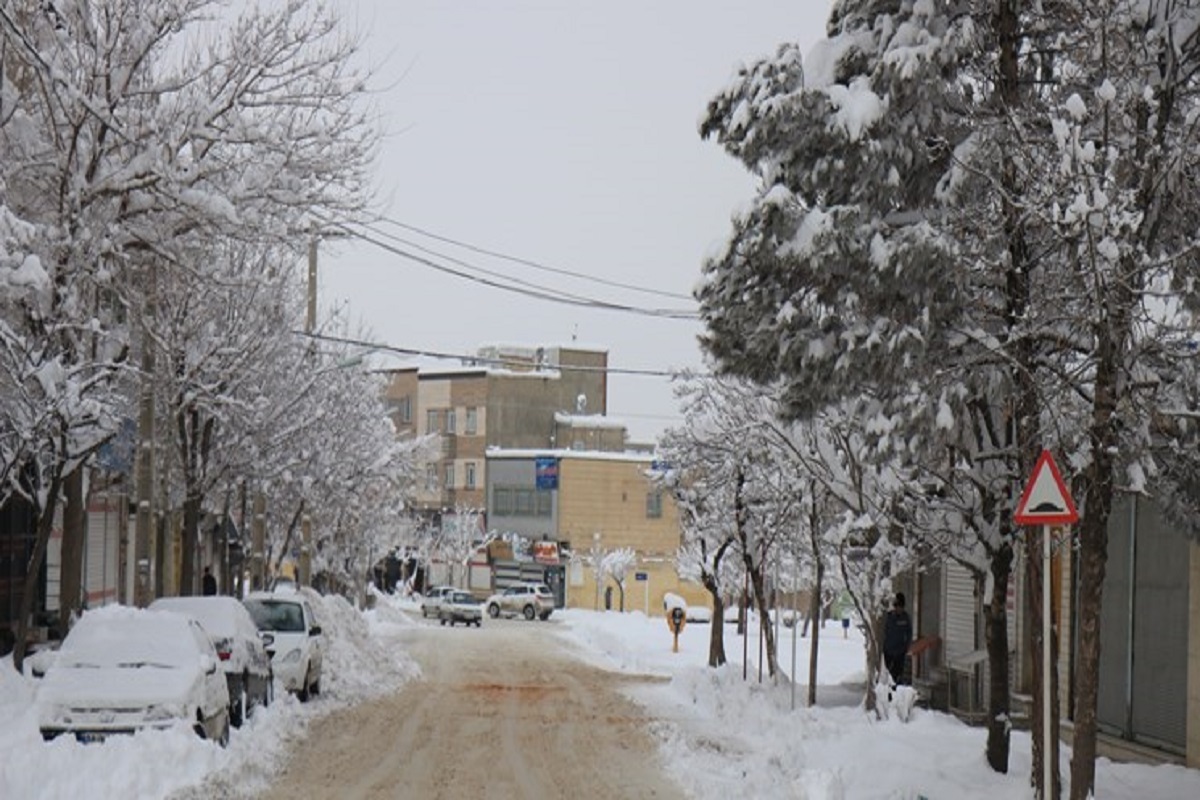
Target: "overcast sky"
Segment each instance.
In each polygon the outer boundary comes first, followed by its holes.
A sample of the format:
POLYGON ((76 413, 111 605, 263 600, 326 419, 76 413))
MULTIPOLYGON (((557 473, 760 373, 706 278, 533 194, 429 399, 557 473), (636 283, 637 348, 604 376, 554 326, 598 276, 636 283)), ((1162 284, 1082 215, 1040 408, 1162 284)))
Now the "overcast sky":
MULTIPOLYGON (((695 310, 691 295, 705 255, 728 235, 730 214, 751 196, 754 183, 740 165, 696 132, 706 102, 728 82, 737 64, 772 52, 781 41, 799 42, 805 52, 823 35, 830 0, 336 0, 350 26, 362 32, 386 133, 377 178, 381 212, 390 220, 479 248, 608 281, 667 293, 651 294, 538 270, 437 241, 387 222, 377 227, 395 246, 478 276, 480 269, 534 284, 555 295, 572 294, 630 306, 695 310), (414 245, 467 262, 457 266, 414 245)), ((473 353, 483 344, 559 345, 571 342, 608 349, 610 367, 650 370, 700 368, 699 323, 570 306, 514 294, 448 275, 363 242, 333 242, 320 248, 320 306, 339 305, 376 340, 400 347, 451 353, 473 353)), ((611 376, 608 414, 626 420, 635 439, 651 439, 680 418, 667 378, 611 376)))

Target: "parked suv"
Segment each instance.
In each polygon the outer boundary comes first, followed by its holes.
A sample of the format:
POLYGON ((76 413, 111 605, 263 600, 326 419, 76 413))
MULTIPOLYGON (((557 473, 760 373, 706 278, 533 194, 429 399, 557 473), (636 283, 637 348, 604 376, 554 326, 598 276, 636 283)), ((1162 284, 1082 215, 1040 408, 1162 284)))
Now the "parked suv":
POLYGON ((438 616, 440 623, 445 626, 448 622, 452 627, 456 622, 462 622, 467 625, 473 624, 480 627, 482 618, 482 604, 480 600, 468 592, 462 591, 454 591, 443 596, 438 611, 438 616))
POLYGON ((554 598, 548 587, 543 584, 523 583, 511 586, 500 593, 491 595, 486 602, 486 607, 490 617, 522 615, 526 620, 532 620, 536 617, 547 620, 555 608, 554 598))

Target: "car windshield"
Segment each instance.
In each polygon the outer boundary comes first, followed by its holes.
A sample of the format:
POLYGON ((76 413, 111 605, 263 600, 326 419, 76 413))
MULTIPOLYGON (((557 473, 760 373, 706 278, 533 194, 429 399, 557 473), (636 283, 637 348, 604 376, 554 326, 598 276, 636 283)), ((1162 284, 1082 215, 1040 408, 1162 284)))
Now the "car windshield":
POLYGON ((466 604, 477 604, 480 602, 472 594, 461 593, 454 595, 454 602, 466 604))
POLYGON ((248 599, 244 602, 259 630, 279 632, 304 632, 305 628, 302 609, 299 603, 284 601, 248 599))

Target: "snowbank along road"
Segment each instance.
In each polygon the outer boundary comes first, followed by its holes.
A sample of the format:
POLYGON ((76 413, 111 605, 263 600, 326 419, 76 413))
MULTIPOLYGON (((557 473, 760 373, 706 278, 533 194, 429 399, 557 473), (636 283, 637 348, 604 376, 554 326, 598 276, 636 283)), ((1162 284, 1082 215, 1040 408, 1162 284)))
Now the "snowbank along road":
POLYGON ((557 623, 487 620, 481 629, 423 625, 406 634, 401 642, 422 667, 423 677, 406 685, 400 692, 318 719, 265 799, 343 798, 347 800, 463 798, 683 798, 683 793, 666 777, 647 727, 651 720, 620 692, 622 684, 637 679, 602 671, 573 659, 554 629, 557 623))

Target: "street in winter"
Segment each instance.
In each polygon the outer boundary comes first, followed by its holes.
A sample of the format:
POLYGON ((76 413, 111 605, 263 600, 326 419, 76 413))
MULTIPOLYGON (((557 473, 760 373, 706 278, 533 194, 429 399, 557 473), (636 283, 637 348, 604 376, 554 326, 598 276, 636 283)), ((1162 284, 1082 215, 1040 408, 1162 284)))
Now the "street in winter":
POLYGON ((1200 4, 1200 0, 237 0, 0 0, 0 800, 278 798, 751 798, 813 800, 1177 800, 1200 798, 1200 4))

